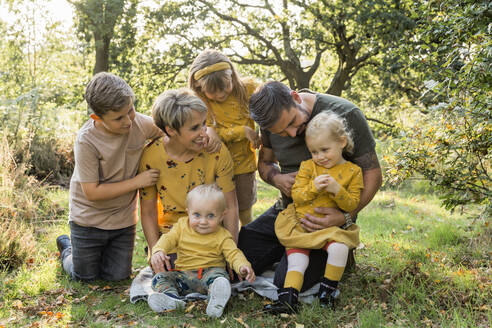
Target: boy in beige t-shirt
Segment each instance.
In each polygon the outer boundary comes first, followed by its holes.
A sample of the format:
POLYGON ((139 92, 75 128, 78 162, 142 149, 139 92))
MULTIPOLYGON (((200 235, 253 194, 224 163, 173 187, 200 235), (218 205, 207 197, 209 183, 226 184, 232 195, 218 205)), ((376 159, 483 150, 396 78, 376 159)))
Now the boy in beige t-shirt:
POLYGON ((74 145, 75 167, 70 183, 69 216, 71 239, 65 235, 57 237, 57 244, 64 269, 73 279, 88 280, 98 279, 111 280, 121 280, 130 277, 135 234, 135 227, 137 220, 137 206, 136 197, 138 189, 155 184, 159 176, 159 171, 154 169, 145 171, 137 175, 138 164, 146 141, 161 136, 162 132, 154 124, 150 117, 135 112, 134 103, 135 97, 133 91, 124 80, 110 73, 103 72, 95 75, 86 87, 85 100, 92 111, 91 118, 81 127, 74 145))

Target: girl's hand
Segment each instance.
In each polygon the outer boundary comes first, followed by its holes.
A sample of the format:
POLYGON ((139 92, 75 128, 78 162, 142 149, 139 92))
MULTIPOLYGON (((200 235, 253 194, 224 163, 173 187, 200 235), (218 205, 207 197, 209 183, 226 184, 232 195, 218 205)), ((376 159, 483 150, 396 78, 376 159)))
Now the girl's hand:
POLYGON ((171 269, 170 257, 163 252, 159 251, 152 255, 151 260, 151 266, 153 270, 155 273, 162 272, 167 270, 171 270, 172 268, 171 269))
POLYGON ((222 144, 220 139, 218 135, 214 129, 210 127, 207 127, 207 134, 208 138, 207 142, 205 146, 205 150, 209 153, 214 153, 219 151, 221 147, 222 144))
POLYGON ((340 188, 340 186, 338 182, 332 177, 329 175, 327 175, 326 186, 325 184, 324 190, 333 194, 334 195, 335 195, 339 192, 340 188))
POLYGON ((255 281, 255 274, 253 270, 250 266, 241 266, 239 271, 240 271, 239 273, 241 277, 246 279, 247 281, 251 283, 255 281))
POLYGON ((261 144, 261 140, 257 132, 251 128, 247 126, 244 126, 245 131, 245 135, 248 140, 249 140, 251 144, 254 149, 258 149, 259 148, 261 144))
POLYGON ((326 174, 324 174, 316 177, 315 178, 313 181, 314 186, 315 186, 318 191, 323 191, 326 187, 328 185, 330 176, 326 174))

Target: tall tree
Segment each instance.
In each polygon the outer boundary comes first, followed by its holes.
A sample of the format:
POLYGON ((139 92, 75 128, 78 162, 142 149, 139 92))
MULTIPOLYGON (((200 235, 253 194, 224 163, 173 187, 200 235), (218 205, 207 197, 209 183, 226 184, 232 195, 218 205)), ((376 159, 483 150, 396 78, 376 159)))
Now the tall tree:
MULTIPOLYGON (((194 54, 206 47, 220 48, 229 54, 234 62, 243 65, 260 65, 270 73, 275 71, 279 77, 283 75, 293 89, 308 88, 313 76, 326 61, 329 54, 337 58, 337 67, 334 71, 330 83, 325 86, 326 92, 338 95, 350 85, 350 81, 360 68, 370 64, 375 64, 378 55, 395 46, 403 32, 412 26, 412 21, 407 17, 406 2, 385 0, 362 1, 324 0, 320 1, 308 0, 277 1, 267 0, 252 2, 233 0, 210 1, 206 0, 177 0, 165 2, 157 11, 149 11, 150 23, 157 37, 174 40, 169 52, 194 54)), ((176 71, 188 65, 194 56, 188 56, 179 65, 167 64, 176 71)))
MULTIPOLYGON (((87 42, 94 41, 95 55, 95 65, 93 70, 93 74, 103 71, 108 71, 110 67, 110 55, 111 43, 116 33, 116 29, 127 12, 131 16, 135 17, 137 0, 68 0, 76 9, 78 28, 80 33, 87 42)), ((134 27, 129 30, 131 37, 134 37, 134 27)))

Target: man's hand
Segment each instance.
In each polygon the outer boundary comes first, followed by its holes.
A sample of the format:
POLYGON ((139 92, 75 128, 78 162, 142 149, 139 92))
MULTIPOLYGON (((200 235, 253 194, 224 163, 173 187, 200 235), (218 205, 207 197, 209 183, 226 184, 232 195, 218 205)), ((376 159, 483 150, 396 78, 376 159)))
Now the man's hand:
POLYGON ((161 272, 172 269, 170 261, 170 257, 162 251, 159 251, 152 255, 151 260, 151 266, 154 272, 156 273, 161 272))
POLYGON ((160 171, 156 169, 150 169, 145 171, 144 171, 137 175, 135 177, 136 184, 138 185, 138 188, 143 188, 149 186, 155 185, 156 184, 158 180, 160 175, 160 171))
POLYGON ((251 144, 254 149, 258 149, 259 148, 261 144, 261 140, 257 132, 251 128, 247 126, 244 126, 245 134, 246 138, 250 141, 251 144))
POLYGON ((281 191, 283 193, 289 197, 291 196, 291 192, 293 184, 294 184, 296 175, 297 175, 297 172, 290 172, 292 173, 284 174, 277 174, 273 176, 272 181, 275 187, 281 191))
POLYGON ((207 127, 207 134, 208 138, 205 146, 205 150, 209 153, 214 153, 219 151, 221 147, 222 144, 220 139, 218 135, 214 129, 209 127, 207 127))
POLYGON ((306 231, 311 232, 323 229, 334 226, 342 226, 346 220, 342 212, 336 208, 319 207, 321 208, 315 208, 314 211, 325 216, 320 216, 320 217, 308 214, 305 215, 305 218, 301 219, 301 224, 306 231))
POLYGON ((251 283, 255 281, 255 274, 253 270, 250 266, 241 266, 239 272, 240 270, 239 275, 241 278, 245 278, 247 281, 251 283))

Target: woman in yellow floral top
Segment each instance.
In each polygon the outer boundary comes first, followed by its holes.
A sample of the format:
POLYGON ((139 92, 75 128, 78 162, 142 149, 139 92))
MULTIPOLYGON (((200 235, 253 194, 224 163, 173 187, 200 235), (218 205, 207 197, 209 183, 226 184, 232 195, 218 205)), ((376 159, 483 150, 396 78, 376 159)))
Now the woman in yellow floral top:
POLYGON ((255 128, 254 122, 249 114, 249 100, 257 85, 251 78, 240 79, 228 57, 216 50, 206 50, 197 56, 190 68, 189 87, 198 93, 209 109, 207 120, 207 126, 213 127, 219 138, 224 142, 231 154, 234 164, 234 181, 238 199, 239 215, 242 226, 248 223, 252 220, 252 207, 256 200, 256 159, 255 148, 259 148, 260 140, 255 128))
POLYGON ((279 313, 296 311, 298 303, 298 294, 302 286, 304 278, 304 273, 309 263, 309 253, 311 249, 325 249, 328 254, 324 276, 321 280, 319 295, 321 305, 332 307, 339 292, 337 288, 346 264, 349 249, 357 247, 359 243, 359 227, 354 224, 341 228, 335 226, 312 232, 306 231, 299 222, 307 214, 314 214, 314 208, 321 207, 336 207, 347 213, 356 209, 360 200, 360 194, 363 188, 362 172, 360 167, 344 159, 342 155, 343 151, 351 152, 353 148, 353 142, 341 117, 331 112, 324 112, 317 115, 310 121, 306 130, 306 143, 313 158, 302 162, 296 177, 292 190, 293 203, 278 215, 275 225, 275 231, 279 240, 286 248, 288 267, 284 287, 278 290, 279 299, 276 303, 266 306, 264 310, 274 313, 279 313))
POLYGON ((186 215, 186 196, 188 192, 198 185, 216 183, 223 190, 227 204, 227 210, 223 222, 224 227, 230 232, 236 242, 238 233, 238 216, 237 201, 233 179, 233 164, 229 152, 223 145, 218 152, 210 153, 204 150, 208 143, 208 137, 206 131, 207 108, 201 99, 188 89, 166 91, 156 99, 152 109, 154 122, 166 135, 150 144, 145 148, 140 164, 139 171, 144 171, 151 168, 160 170, 160 177, 155 185, 140 190, 141 223, 148 244, 151 249, 158 241, 160 233, 166 233, 172 225, 176 223, 179 218, 186 215), (158 195, 162 206, 158 216, 157 201, 158 195))

